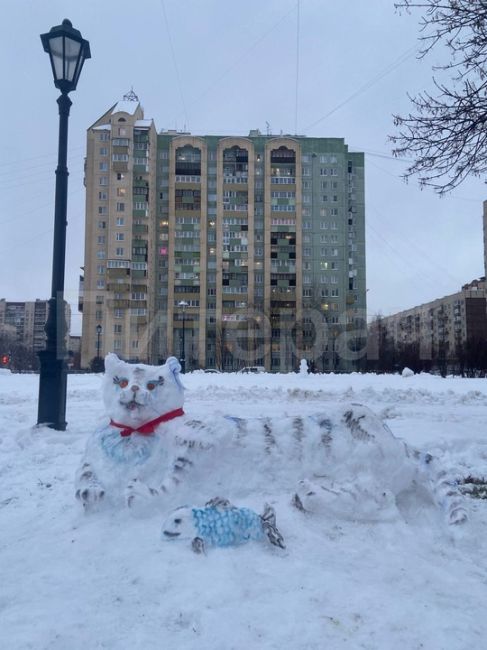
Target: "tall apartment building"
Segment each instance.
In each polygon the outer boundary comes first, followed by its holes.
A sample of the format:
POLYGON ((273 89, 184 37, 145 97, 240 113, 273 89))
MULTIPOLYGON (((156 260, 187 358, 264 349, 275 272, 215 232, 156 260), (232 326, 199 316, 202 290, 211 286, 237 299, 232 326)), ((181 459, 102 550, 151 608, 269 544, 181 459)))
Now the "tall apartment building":
POLYGON ((250 365, 262 365, 273 371, 293 371, 305 357, 319 369, 353 370, 360 364, 362 355, 356 351, 365 323, 364 154, 349 152, 343 139, 264 135, 255 129, 246 137, 199 136, 173 131, 157 132, 152 120, 145 119, 139 101, 133 96, 115 104, 87 131, 86 184, 86 235, 83 292, 82 366, 86 367, 94 356, 112 351, 129 360, 156 363, 171 355, 186 358, 186 368, 217 367, 229 370, 250 365))
MULTIPOLYGON (((48 301, 39 299, 32 301, 23 302, 19 301, 7 301, 4 299, 0 299, 0 335, 5 336, 13 342, 18 343, 35 352, 45 349, 46 335, 44 328, 47 320, 49 305, 48 301)), ((67 344, 69 339, 69 327, 71 315, 71 310, 69 304, 65 302, 65 316, 67 327, 67 344)))
POLYGON ((44 329, 47 318, 48 308, 48 301, 36 299, 38 300, 27 302, 12 302, 0 299, 0 333, 32 350, 36 352, 45 348, 46 335, 44 329))

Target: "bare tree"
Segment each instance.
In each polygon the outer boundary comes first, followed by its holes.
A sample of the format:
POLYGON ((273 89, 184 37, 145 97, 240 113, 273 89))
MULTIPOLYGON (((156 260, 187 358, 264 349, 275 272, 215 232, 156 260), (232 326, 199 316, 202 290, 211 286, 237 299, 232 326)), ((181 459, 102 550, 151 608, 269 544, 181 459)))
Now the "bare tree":
POLYGON ((485 175, 487 168, 487 0, 405 0, 395 4, 396 9, 409 11, 415 9, 422 10, 419 58, 423 58, 438 46, 443 46, 448 54, 446 64, 432 67, 444 80, 433 79, 434 88, 432 92, 424 91, 415 96, 409 96, 413 106, 413 111, 404 117, 395 115, 394 122, 399 132, 390 138, 396 146, 392 153, 399 157, 408 156, 415 159, 403 176, 407 179, 414 175, 418 176, 420 185, 433 187, 440 195, 450 191, 471 175, 478 177, 485 175))

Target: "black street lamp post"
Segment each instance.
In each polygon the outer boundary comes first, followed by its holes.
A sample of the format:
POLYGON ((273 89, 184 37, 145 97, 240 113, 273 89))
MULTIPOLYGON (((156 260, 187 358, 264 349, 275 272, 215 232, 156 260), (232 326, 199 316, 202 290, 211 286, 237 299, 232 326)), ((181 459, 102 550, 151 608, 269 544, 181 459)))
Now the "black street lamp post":
POLYGON ((65 19, 61 25, 54 27, 47 33, 40 36, 45 51, 49 54, 54 78, 54 84, 62 92, 57 101, 59 108, 59 125, 58 164, 56 173, 53 259, 51 296, 49 302, 49 311, 45 329, 47 337, 45 350, 39 352, 40 369, 38 413, 38 424, 45 424, 57 430, 65 430, 67 373, 65 336, 66 332, 64 289, 68 175, 67 164, 68 123, 71 102, 67 93, 75 90, 84 61, 91 57, 89 42, 83 39, 80 32, 72 27, 71 21, 65 19))
POLYGON ((97 358, 96 360, 97 372, 101 372, 101 368, 100 347, 100 338, 102 331, 102 327, 99 323, 96 327, 97 339, 97 358))
POLYGON ((181 348, 180 357, 181 367, 181 371, 183 375, 185 372, 186 361, 185 358, 185 311, 188 304, 186 301, 179 301, 178 306, 182 308, 182 329, 181 348))

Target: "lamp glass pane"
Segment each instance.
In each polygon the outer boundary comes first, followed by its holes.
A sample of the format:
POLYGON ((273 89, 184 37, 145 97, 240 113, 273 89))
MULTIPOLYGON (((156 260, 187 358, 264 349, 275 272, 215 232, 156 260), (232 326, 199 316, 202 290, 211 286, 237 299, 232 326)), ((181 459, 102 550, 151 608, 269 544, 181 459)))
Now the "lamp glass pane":
POLYGON ((65 38, 65 79, 70 82, 74 80, 78 59, 80 53, 81 47, 81 43, 75 40, 69 38, 65 38))
POLYGON ((64 78, 63 69, 63 36, 51 38, 50 37, 49 42, 50 54, 56 80, 61 80, 64 78))

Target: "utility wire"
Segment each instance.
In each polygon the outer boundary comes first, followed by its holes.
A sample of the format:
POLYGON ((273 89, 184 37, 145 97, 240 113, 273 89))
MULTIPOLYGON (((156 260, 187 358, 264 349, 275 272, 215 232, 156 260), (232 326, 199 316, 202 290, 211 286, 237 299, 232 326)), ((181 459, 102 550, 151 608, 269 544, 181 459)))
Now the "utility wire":
POLYGON ((179 70, 172 40, 171 31, 168 20, 164 0, 160 0, 160 4, 161 6, 166 28, 169 43, 174 67, 176 75, 180 97, 182 103, 187 129, 189 126, 188 115, 184 98, 182 90, 181 78, 180 77, 179 70))
MULTIPOLYGON (((32 161, 33 160, 37 160, 43 158, 47 158, 49 157, 55 159, 57 155, 56 151, 51 153, 43 154, 37 156, 26 158, 0 163, 0 167, 8 166, 11 167, 12 165, 21 164, 32 161)), ((80 149, 84 149, 84 145, 80 145, 82 146, 70 147, 70 151, 75 151, 80 149)))
POLYGON ((304 130, 305 133, 310 129, 329 117, 353 99, 370 88, 371 87, 385 76, 394 70, 400 65, 410 58, 415 55, 416 47, 411 47, 402 54, 391 64, 369 80, 356 91, 326 114, 314 122, 308 125, 304 130))
POLYGON ((190 103, 190 106, 200 102, 202 98, 219 85, 221 80, 238 65, 271 33, 292 13, 296 10, 294 4, 290 10, 281 16, 274 24, 259 37, 244 51, 242 55, 235 60, 215 81, 212 85, 208 86, 204 92, 200 94, 197 98, 190 103))
POLYGON ((300 0, 297 0, 297 16, 296 39, 296 71, 295 94, 295 121, 294 119, 295 133, 297 136, 298 132, 298 99, 299 77, 299 67, 300 45, 300 0))

